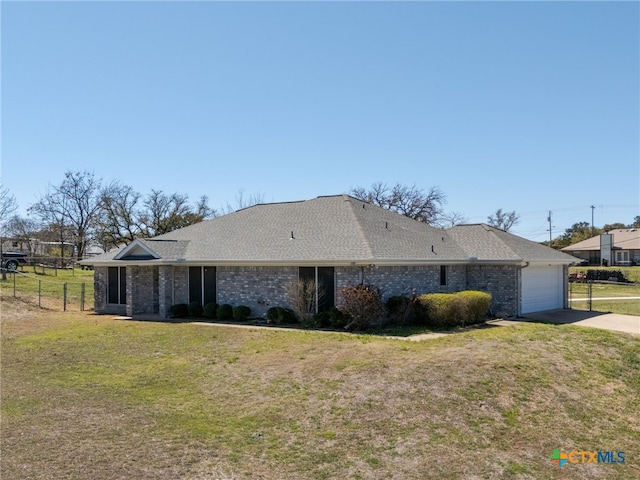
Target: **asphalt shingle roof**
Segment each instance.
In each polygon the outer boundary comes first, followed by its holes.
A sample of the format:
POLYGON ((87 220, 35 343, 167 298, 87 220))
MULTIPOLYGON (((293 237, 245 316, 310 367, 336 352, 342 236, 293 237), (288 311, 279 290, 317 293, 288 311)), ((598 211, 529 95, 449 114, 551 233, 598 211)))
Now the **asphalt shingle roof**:
POLYGON ((566 264, 577 261, 576 258, 538 243, 531 241, 485 224, 477 224, 473 225, 459 225, 448 230, 449 234, 461 247, 469 257, 477 258, 478 261, 489 261, 512 260, 535 262, 562 263, 566 264))
POLYGON ((371 263, 380 264, 441 263, 468 262, 471 257, 498 262, 516 262, 533 258, 546 258, 567 263, 572 257, 543 246, 484 225, 462 226, 447 230, 433 227, 346 195, 320 197, 305 201, 256 205, 224 216, 215 218, 150 239, 141 239, 123 249, 93 258, 91 263, 111 262, 119 253, 125 258, 130 254, 134 259, 145 246, 161 258, 147 261, 154 263, 172 263, 182 260, 189 263, 240 264, 248 263, 265 264, 371 263))

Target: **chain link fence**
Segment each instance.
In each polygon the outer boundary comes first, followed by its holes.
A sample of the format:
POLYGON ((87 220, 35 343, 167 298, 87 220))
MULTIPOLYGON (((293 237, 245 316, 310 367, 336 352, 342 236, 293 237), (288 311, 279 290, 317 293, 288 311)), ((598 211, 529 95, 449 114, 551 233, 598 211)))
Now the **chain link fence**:
POLYGON ((1 274, 0 287, 3 296, 10 295, 23 301, 47 309, 67 311, 82 311, 94 309, 93 278, 79 275, 76 282, 71 271, 66 271, 64 277, 61 273, 57 278, 49 273, 32 274, 27 271, 9 271, 5 269, 0 269, 1 274))
POLYGON ((570 308, 578 310, 592 311, 633 315, 640 315, 640 284, 634 283, 621 283, 613 281, 601 281, 597 282, 590 280, 580 278, 575 281, 569 281, 569 300, 570 308))

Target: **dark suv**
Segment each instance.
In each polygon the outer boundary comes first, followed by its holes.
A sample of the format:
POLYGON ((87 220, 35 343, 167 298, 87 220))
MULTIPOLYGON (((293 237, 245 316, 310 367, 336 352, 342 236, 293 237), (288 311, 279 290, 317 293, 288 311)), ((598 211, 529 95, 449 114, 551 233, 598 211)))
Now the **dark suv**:
POLYGON ((2 267, 10 271, 14 271, 18 269, 19 264, 27 264, 27 254, 18 252, 2 252, 2 267))

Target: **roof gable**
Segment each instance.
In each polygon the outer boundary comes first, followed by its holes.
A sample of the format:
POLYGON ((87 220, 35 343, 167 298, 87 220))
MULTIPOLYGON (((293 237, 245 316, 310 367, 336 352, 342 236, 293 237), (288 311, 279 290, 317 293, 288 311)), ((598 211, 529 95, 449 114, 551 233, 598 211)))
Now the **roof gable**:
POLYGON ((115 260, 147 260, 158 259, 161 257, 141 239, 136 239, 117 253, 113 258, 115 260))

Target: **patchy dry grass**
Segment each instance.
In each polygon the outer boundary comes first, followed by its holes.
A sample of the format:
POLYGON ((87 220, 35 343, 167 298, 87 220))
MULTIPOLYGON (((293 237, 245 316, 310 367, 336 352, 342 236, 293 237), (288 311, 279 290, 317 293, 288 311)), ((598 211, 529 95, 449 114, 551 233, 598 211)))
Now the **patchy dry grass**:
POLYGON ((2 298, 2 479, 191 479, 481 479, 519 478, 624 479, 640 477, 640 339, 633 336, 577 327, 524 324, 516 326, 478 329, 423 342, 409 342, 372 336, 232 328, 224 326, 123 321, 91 314, 48 312, 29 307, 11 298, 2 298), (568 465, 560 469, 548 460, 554 450, 625 450, 627 462, 615 465, 568 465))

